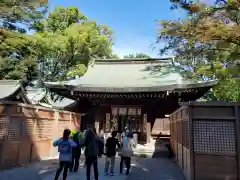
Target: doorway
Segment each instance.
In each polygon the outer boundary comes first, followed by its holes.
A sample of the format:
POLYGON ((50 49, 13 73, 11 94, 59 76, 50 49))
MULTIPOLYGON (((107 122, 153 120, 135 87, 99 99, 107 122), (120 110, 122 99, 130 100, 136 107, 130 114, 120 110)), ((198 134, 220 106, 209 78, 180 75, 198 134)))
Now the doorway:
POLYGON ((124 129, 128 122, 127 121, 127 116, 125 115, 121 115, 119 116, 118 117, 118 121, 117 119, 118 123, 117 121, 118 127, 118 132, 121 133, 125 130, 124 129))

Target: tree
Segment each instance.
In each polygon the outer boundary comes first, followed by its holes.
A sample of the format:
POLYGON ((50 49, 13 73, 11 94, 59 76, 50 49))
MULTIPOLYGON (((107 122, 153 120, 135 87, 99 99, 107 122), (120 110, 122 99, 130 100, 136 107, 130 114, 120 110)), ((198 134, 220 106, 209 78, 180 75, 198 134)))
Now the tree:
POLYGON ((152 57, 144 53, 135 53, 137 54, 133 54, 125 55, 124 57, 125 59, 132 58, 150 58, 152 57))
POLYGON ((39 1, 30 0, 26 1, 14 1, 10 0, 6 1, 1 1, 0 4, 1 15, 0 16, 1 21, 0 30, 0 38, 1 42, 0 51, 0 79, 22 79, 30 81, 36 76, 36 66, 37 68, 36 59, 36 53, 32 47, 33 45, 33 40, 30 36, 24 33, 32 26, 32 24, 36 21, 44 17, 47 7, 45 3, 39 3, 39 1))
POLYGON ((46 19, 35 24, 38 32, 33 35, 36 39, 36 45, 37 57, 39 65, 39 69, 42 80, 49 81, 66 80, 69 76, 73 78, 76 76, 81 76, 87 69, 89 62, 95 59, 106 58, 111 58, 112 54, 112 31, 105 25, 98 24, 94 21, 87 20, 89 19, 75 7, 69 7, 65 8, 60 6, 53 10, 46 19))
POLYGON ((111 57, 111 59, 119 60, 121 58, 116 54, 112 54, 111 57))
POLYGON ((20 32, 26 32, 27 29, 30 28, 35 21, 38 21, 44 18, 45 13, 47 13, 48 6, 47 2, 35 0, 24 0, 26 1, 18 0, 4 0, 0 1, 0 9, 1 15, 0 13, 1 25, 3 27, 12 30, 16 30, 20 32))
POLYGON ((235 86, 239 89, 240 85, 239 77, 240 67, 239 61, 240 57, 240 20, 239 18, 240 14, 240 4, 238 0, 225 1, 223 0, 217 0, 214 5, 208 5, 185 0, 174 0, 172 8, 182 8, 188 13, 188 17, 177 21, 160 21, 160 34, 156 42, 164 41, 167 45, 159 52, 162 54, 169 51, 174 52, 176 62, 180 64, 186 76, 202 80, 211 79, 217 79, 221 82, 212 90, 217 99, 235 101, 240 101, 240 92, 234 88, 229 88, 235 86), (228 89, 232 92, 223 91, 223 89, 228 89))

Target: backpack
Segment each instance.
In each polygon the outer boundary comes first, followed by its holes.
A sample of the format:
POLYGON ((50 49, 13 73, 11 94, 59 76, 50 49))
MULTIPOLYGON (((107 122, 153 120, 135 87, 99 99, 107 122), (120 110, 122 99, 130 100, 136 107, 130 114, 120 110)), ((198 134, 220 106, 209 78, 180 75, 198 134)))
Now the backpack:
POLYGON ((133 155, 133 148, 131 140, 132 142, 132 140, 126 137, 124 137, 123 142, 123 146, 120 154, 123 156, 130 157, 133 155))
POLYGON ((70 144, 68 140, 63 140, 59 143, 58 148, 58 152, 63 153, 71 153, 71 148, 70 144))
POLYGON ((123 149, 129 149, 129 139, 126 137, 124 137, 123 140, 123 149))
POLYGON ((77 145, 77 147, 80 147, 79 134, 80 133, 75 133, 77 134, 74 134, 72 138, 73 140, 77 145))
POLYGON ((104 138, 102 137, 100 137, 102 141, 98 140, 97 139, 98 151, 98 156, 101 157, 102 155, 103 153, 104 155, 104 138))

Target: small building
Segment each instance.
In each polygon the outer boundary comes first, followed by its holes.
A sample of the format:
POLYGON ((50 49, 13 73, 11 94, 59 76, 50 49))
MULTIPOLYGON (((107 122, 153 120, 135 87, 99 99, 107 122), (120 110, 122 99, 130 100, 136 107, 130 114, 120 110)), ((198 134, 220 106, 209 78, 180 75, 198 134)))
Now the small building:
POLYGON ((22 81, 14 80, 0 80, 0 100, 3 101, 11 101, 18 102, 22 103, 31 104, 31 102, 26 95, 26 92, 22 83, 20 82, 22 81))
POLYGON ((82 119, 81 129, 85 129, 89 126, 95 126, 98 131, 110 132, 113 128, 120 132, 124 131, 124 126, 128 126, 133 132, 138 134, 140 141, 149 141, 156 119, 166 119, 166 115, 170 114, 179 107, 179 102, 186 102, 195 100, 204 95, 216 82, 214 81, 200 82, 190 79, 186 79, 181 73, 180 68, 176 66, 171 58, 165 59, 145 59, 99 60, 90 65, 87 72, 80 78, 66 82, 46 82, 45 85, 52 91, 62 96, 73 100, 78 101, 78 110, 82 113, 86 114, 82 119))
POLYGON ((42 106, 44 107, 58 109, 72 111, 76 111, 76 109, 75 109, 77 101, 63 97, 58 97, 47 92, 48 91, 44 88, 25 86, 23 85, 22 81, 18 80, 0 80, 0 101, 9 101, 22 103, 36 105, 42 106))

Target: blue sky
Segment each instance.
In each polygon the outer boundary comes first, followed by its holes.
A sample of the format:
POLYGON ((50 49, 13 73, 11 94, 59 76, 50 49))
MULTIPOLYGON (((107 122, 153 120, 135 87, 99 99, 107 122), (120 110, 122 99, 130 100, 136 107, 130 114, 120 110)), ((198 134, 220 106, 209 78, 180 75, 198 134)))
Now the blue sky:
POLYGON ((169 9, 170 5, 168 0, 103 0, 50 0, 50 10, 59 5, 66 6, 76 6, 90 19, 94 19, 99 23, 108 25, 114 32, 116 38, 114 48, 114 52, 121 57, 127 54, 141 52, 146 53, 154 57, 158 56, 158 51, 153 49, 151 45, 155 42, 157 34, 157 20, 166 19, 177 19, 184 15, 178 11, 173 11, 169 9))

